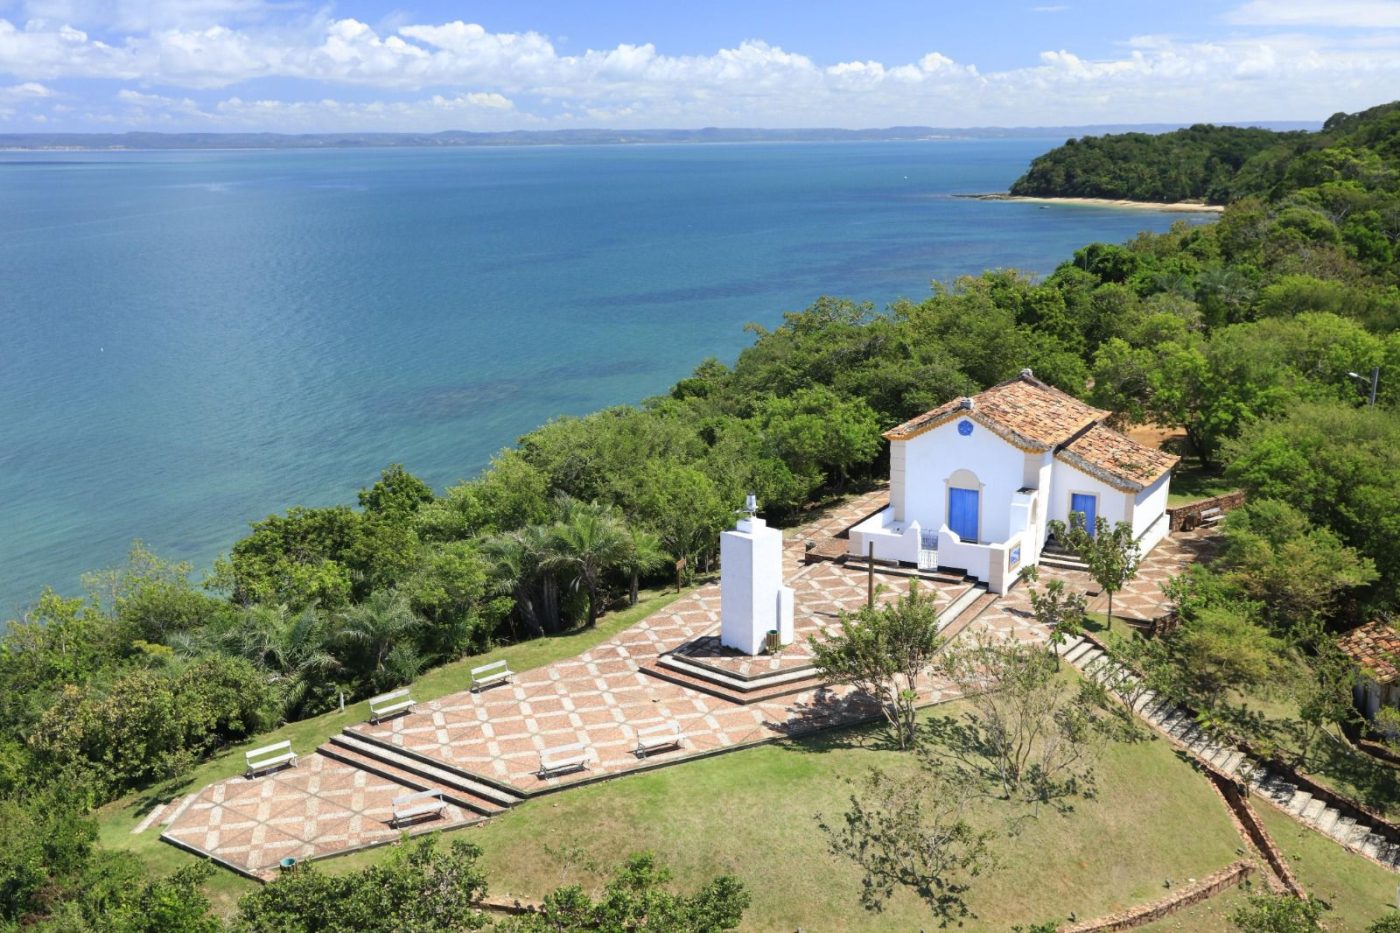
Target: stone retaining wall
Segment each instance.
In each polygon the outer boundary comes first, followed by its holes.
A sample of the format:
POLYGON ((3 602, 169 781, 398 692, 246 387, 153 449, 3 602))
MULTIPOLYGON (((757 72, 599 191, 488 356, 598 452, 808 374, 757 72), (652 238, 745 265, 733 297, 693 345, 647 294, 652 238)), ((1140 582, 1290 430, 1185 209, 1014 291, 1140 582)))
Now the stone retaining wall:
POLYGON ((1167 509, 1171 532, 1190 531, 1201 525, 1202 513, 1218 507, 1223 513, 1239 507, 1245 502, 1246 495, 1242 490, 1167 509))
POLYGON ((1129 908, 1123 911, 1087 922, 1061 928, 1060 933, 1103 933, 1140 927, 1207 899, 1244 881, 1255 868, 1248 860, 1240 860, 1157 901, 1129 908))

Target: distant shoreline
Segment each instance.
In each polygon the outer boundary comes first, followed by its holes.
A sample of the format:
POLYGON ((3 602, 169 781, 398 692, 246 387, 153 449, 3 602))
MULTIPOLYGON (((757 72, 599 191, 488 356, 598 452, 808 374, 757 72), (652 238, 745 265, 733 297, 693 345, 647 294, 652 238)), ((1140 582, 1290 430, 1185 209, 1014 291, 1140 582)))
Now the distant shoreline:
POLYGON ((1188 213, 1198 212, 1219 213, 1224 211, 1224 206, 1190 201, 1168 202, 1152 202, 1117 199, 1079 197, 1057 197, 1017 196, 1001 193, 955 195, 957 197, 988 201, 999 201, 1104 207, 1188 213))

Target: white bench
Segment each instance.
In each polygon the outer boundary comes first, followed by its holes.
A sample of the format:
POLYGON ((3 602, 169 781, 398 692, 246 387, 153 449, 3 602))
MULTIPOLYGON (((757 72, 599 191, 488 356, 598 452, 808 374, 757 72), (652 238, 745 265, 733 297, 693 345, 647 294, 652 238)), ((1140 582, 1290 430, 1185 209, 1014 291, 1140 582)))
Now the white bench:
POLYGON ((409 694, 408 688, 401 689, 374 697, 369 700, 370 714, 370 721, 375 724, 388 717, 409 710, 414 706, 415 702, 409 694))
POLYGON ((440 791, 432 790, 418 792, 395 797, 392 804, 393 814, 392 825, 396 826, 407 821, 430 815, 440 816, 447 805, 440 795, 440 791))
POLYGON ((508 666, 508 661, 501 660, 471 669, 471 692, 478 692, 484 687, 497 683, 509 682, 514 675, 508 666))
POLYGON ((650 753, 671 747, 682 748, 685 737, 680 729, 680 724, 675 721, 668 722, 638 730, 635 754, 640 758, 644 758, 650 753))
POLYGON ((568 770, 580 770, 588 768, 589 752, 582 743, 573 743, 540 751, 540 766, 539 775, 542 779, 552 774, 568 770))
POLYGON ((245 776, 250 779, 258 773, 279 767, 285 764, 296 765, 298 757, 291 749, 290 741, 285 740, 262 748, 249 751, 245 753, 246 768, 245 776))

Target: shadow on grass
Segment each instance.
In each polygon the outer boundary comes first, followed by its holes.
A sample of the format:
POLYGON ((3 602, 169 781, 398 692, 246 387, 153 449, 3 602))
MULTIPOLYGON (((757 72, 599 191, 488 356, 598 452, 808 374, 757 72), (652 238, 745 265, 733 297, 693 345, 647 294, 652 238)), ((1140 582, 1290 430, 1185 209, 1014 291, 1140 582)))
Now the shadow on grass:
POLYGON ((878 703, 862 693, 839 697, 826 687, 821 687, 807 700, 789 707, 792 715, 783 722, 770 721, 764 724, 776 734, 803 741, 791 743, 794 750, 811 754, 842 750, 858 749, 878 751, 896 751, 899 747, 881 714, 878 703))
POLYGON ((1346 748, 1338 742, 1324 739, 1315 744, 1305 764, 1307 771, 1331 783, 1344 785, 1366 806, 1394 819, 1400 807, 1400 773, 1392 766, 1362 753, 1346 748))

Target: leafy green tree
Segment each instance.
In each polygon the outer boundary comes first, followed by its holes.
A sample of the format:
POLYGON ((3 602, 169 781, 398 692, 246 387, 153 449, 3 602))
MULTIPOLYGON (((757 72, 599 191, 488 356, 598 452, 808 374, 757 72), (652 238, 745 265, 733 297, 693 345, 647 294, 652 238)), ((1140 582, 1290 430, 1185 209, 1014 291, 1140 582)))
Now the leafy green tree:
POLYGON ((439 851, 437 833, 399 843, 386 859, 357 871, 329 876, 305 862, 241 899, 235 929, 265 933, 378 933, 433 933, 437 931, 481 929, 487 922, 477 906, 486 890, 486 878, 479 864, 481 849, 463 840, 454 840, 446 852, 439 851))
POLYGON ((875 608, 867 606, 855 613, 841 612, 840 631, 823 640, 808 636, 814 665, 824 679, 832 683, 848 683, 877 701, 901 749, 914 743, 919 681, 945 644, 940 636, 936 596, 927 596, 913 583, 907 596, 875 608))
POLYGON ((1098 516, 1092 534, 1087 528, 1084 513, 1071 513, 1071 520, 1068 526, 1063 522, 1053 520, 1047 524, 1050 534, 1070 548, 1088 568, 1089 574, 1108 596, 1107 614, 1108 626, 1112 626, 1112 604, 1114 595, 1136 576, 1141 560, 1141 553, 1130 523, 1118 522, 1111 526, 1105 518, 1098 516))
POLYGON ((834 479, 838 488, 844 487, 853 468, 873 460, 880 447, 879 425, 874 412, 863 400, 842 398, 830 389, 818 386, 798 390, 790 395, 774 397, 764 403, 759 414, 763 433, 776 455, 790 466, 796 474, 818 473, 834 479))
POLYGON ((1059 649, 1082 631, 1084 611, 1087 604, 1087 597, 1083 594, 1069 592, 1063 580, 1053 579, 1048 582, 1042 592, 1038 585, 1039 579, 1038 568, 1030 566, 1020 575, 1027 584, 1027 593, 1034 617, 1049 633, 1048 646, 1058 669, 1059 665, 1059 649))
POLYGON ((1326 906, 1316 899, 1303 899, 1287 895, 1257 894, 1249 897, 1244 905, 1236 909, 1230 916, 1230 921, 1240 933, 1310 933, 1322 929, 1321 920, 1326 906))
POLYGON ((92 855, 97 836, 96 824, 83 814, 72 798, 55 789, 26 792, 22 797, 0 797, 0 825, 5 826, 5 845, 0 848, 0 925, 17 925, 23 918, 47 914, 60 901, 74 896, 81 888, 81 877, 92 855))
POLYGON ((719 487, 705 472, 694 466, 656 462, 647 466, 641 477, 641 486, 637 493, 634 519, 656 532, 661 545, 673 560, 686 560, 688 573, 702 556, 714 551, 719 534, 732 519, 732 509, 727 507, 719 487))
POLYGON ((1315 528, 1304 514, 1288 503, 1274 499, 1257 499, 1228 514, 1225 525, 1225 549, 1220 563, 1227 583, 1244 598, 1261 604, 1264 618, 1281 633, 1302 637, 1325 621, 1335 610, 1344 594, 1377 579, 1373 563, 1344 545, 1331 530, 1315 528))
POLYGON ((1373 562, 1379 578, 1369 596, 1372 603, 1389 603, 1400 589, 1400 554, 1392 545, 1400 536, 1400 414, 1378 406, 1362 408, 1336 402, 1295 405, 1285 416, 1252 427, 1227 448, 1231 461, 1226 473, 1254 497, 1286 501, 1308 517, 1314 526, 1331 530, 1346 545, 1373 562))
POLYGON ((898 778, 877 768, 870 771, 851 794, 847 811, 834 821, 818 816, 818 825, 827 838, 832 855, 854 862, 862 872, 861 904, 869 910, 880 910, 898 888, 909 889, 926 903, 942 927, 974 916, 966 900, 974 878, 995 867, 991 832, 977 829, 969 817, 974 792, 967 785, 921 772, 898 778))
POLYGON ((1057 663, 1039 647, 1012 642, 997 642, 981 637, 944 652, 938 668, 968 698, 969 710, 960 717, 938 717, 927 724, 919 755, 928 770, 944 774, 948 780, 982 794, 1065 810, 1072 799, 1092 796, 1094 766, 1107 742, 1134 737, 1135 731, 1125 712, 1107 702, 1100 688, 1086 682, 1077 690, 1056 672, 1057 663))
POLYGON ((282 607, 253 606, 242 610, 237 621, 221 634, 224 650, 249 660, 271 675, 271 681, 279 692, 284 717, 293 720, 329 709, 335 698, 335 683, 345 669, 341 661, 331 649, 331 628, 325 617, 312 608, 293 613, 282 607))
POLYGON ((220 570, 218 581, 228 586, 235 604, 246 605, 256 602, 283 604, 295 610, 311 606, 333 609, 344 607, 351 601, 352 583, 348 561, 362 533, 362 517, 346 506, 330 508, 292 508, 283 516, 274 515, 252 524, 252 533, 235 544, 228 562, 220 570))
POLYGON ((580 885, 568 885, 547 895, 540 912, 516 917, 497 926, 507 933, 582 933, 586 931, 636 930, 660 933, 711 933, 738 928, 751 897, 737 878, 729 875, 720 876, 691 895, 679 895, 666 890, 673 875, 650 854, 632 855, 596 898, 588 895, 580 885))

